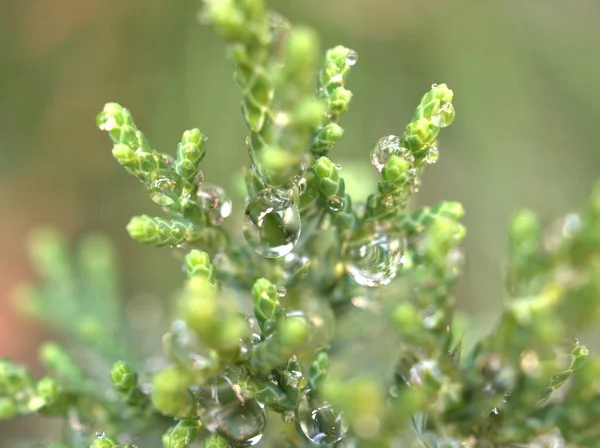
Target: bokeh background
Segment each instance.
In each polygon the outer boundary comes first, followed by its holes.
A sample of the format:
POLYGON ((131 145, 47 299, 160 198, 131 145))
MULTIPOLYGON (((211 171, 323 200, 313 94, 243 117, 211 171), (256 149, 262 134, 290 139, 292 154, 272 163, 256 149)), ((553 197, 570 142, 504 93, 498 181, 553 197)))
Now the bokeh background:
MULTIPOLYGON (((572 210, 581 202, 600 172, 596 133, 600 119, 600 32, 597 22, 600 6, 596 0, 515 0, 493 1, 455 0, 273 0, 269 3, 294 21, 309 24, 321 32, 324 48, 341 43, 358 50, 359 60, 348 83, 355 96, 349 113, 341 120, 347 134, 331 155, 345 166, 344 175, 352 179, 358 165, 366 167, 349 187, 358 191, 375 188, 376 172, 369 167, 368 155, 374 141, 385 134, 401 134, 421 95, 434 83, 446 82, 455 92, 456 122, 441 134, 439 163, 427 169, 418 204, 432 204, 440 200, 460 200, 466 208, 468 268, 457 292, 459 307, 474 318, 474 328, 486 328, 497 314, 503 299, 501 276, 507 218, 518 209, 530 206, 546 221, 572 210)), ((0 357, 9 356, 36 369, 36 348, 49 332, 17 314, 10 296, 16 285, 34 278, 25 251, 27 233, 39 225, 52 225, 74 241, 90 231, 103 231, 117 243, 123 297, 144 293, 160 299, 169 296, 182 281, 179 262, 165 250, 143 247, 129 240, 124 228, 132 214, 159 213, 139 183, 125 173, 111 157, 109 140, 95 126, 94 117, 106 101, 117 101, 127 106, 156 149, 174 152, 182 130, 197 126, 210 137, 204 167, 206 179, 229 188, 239 212, 244 200, 236 193, 234 173, 246 162, 245 133, 239 110, 240 99, 222 41, 197 21, 198 0, 1 0, 0 9, 0 357)), ((3 439, 10 427, 0 424, 0 447, 9 446, 3 439)), ((11 425, 11 430, 30 431, 31 427, 11 425)))

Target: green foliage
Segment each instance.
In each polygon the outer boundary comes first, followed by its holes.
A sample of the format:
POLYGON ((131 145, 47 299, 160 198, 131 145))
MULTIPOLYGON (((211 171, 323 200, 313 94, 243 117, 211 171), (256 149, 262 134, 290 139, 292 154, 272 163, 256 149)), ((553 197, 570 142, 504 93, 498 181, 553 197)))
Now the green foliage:
POLYGON ((290 446, 428 447, 595 446, 600 439, 596 423, 600 415, 600 362, 573 335, 599 324, 600 270, 600 185, 582 209, 544 231, 532 211, 519 213, 510 224, 505 309, 496 326, 464 356, 461 336, 455 329, 453 287, 465 264, 461 245, 467 231, 460 222, 465 210, 453 201, 413 210, 408 201, 418 192, 425 166, 437 162, 440 131, 454 121, 453 92, 443 83, 425 92, 403 134, 384 136, 375 143, 369 159, 381 177, 364 205, 351 199, 339 167, 328 154, 344 135, 340 122, 353 97, 345 84, 358 55, 342 45, 328 50, 320 63, 318 37, 309 28, 293 27, 259 0, 205 0, 203 16, 226 41, 242 96, 242 114, 247 126, 250 165, 244 172, 248 198, 240 242, 221 226, 231 212, 232 202, 220 187, 205 185, 201 167, 207 138, 197 129, 185 131, 174 156, 153 149, 128 110, 115 103, 107 104, 97 118, 98 127, 110 135, 115 160, 142 184, 167 217, 135 216, 126 227, 130 236, 140 243, 186 250, 183 265, 187 278, 173 303, 173 327, 163 336, 164 356, 154 370, 129 353, 134 344, 119 311, 109 245, 98 236, 82 241, 78 269, 74 270, 62 238, 47 231, 35 235, 31 255, 41 275, 40 287, 22 288, 27 310, 82 341, 113 367, 103 381, 111 379, 114 395, 103 393, 102 381, 55 344, 44 346, 41 357, 50 374, 37 382, 25 369, 7 361, 0 362, 0 419, 35 413, 63 417, 67 423, 62 447, 128 447, 132 440, 163 448, 252 446, 290 446))

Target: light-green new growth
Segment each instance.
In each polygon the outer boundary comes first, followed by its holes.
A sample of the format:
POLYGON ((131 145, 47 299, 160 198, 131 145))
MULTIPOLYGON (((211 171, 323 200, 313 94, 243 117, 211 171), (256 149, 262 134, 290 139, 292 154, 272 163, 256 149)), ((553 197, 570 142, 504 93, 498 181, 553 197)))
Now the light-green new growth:
POLYGON ((136 354, 119 306, 109 242, 94 236, 82 242, 76 264, 70 262, 65 242, 47 230, 34 235, 31 251, 42 281, 21 291, 25 309, 86 344, 108 366, 104 378, 95 378, 56 344, 45 345, 41 354, 49 376, 36 381, 25 369, 7 360, 0 361, 0 419, 36 413, 65 418, 64 438, 59 442, 42 441, 42 446, 69 448, 158 448, 267 446, 296 447, 591 447, 600 445, 600 359, 592 357, 574 335, 600 322, 600 185, 580 211, 543 231, 533 212, 522 212, 511 223, 506 277, 507 305, 496 327, 468 353, 462 353, 462 338, 454 322, 453 286, 462 269, 464 228, 459 221, 465 211, 459 203, 447 202, 414 210, 408 207, 411 196, 418 192, 424 168, 438 160, 440 131, 454 121, 453 92, 444 84, 434 85, 423 96, 404 132, 379 138, 370 153, 370 163, 382 176, 364 204, 352 201, 332 151, 344 134, 340 122, 353 97, 346 84, 359 55, 340 45, 321 54, 318 36, 309 28, 292 26, 281 16, 267 9, 264 0, 205 0, 203 17, 226 42, 242 97, 242 115, 249 133, 246 143, 250 162, 244 173, 248 199, 242 225, 243 240, 236 239, 221 226, 232 210, 232 201, 220 186, 205 184, 200 162, 210 147, 200 129, 185 130, 174 156, 154 150, 125 107, 109 102, 97 117, 97 125, 112 139, 114 159, 141 183, 164 216, 133 216, 126 229, 134 240, 157 247, 166 246, 187 252, 183 263, 187 278, 173 308, 173 324, 163 337, 164 352, 153 368, 136 354), (51 310, 64 301, 72 313, 62 319, 51 310))

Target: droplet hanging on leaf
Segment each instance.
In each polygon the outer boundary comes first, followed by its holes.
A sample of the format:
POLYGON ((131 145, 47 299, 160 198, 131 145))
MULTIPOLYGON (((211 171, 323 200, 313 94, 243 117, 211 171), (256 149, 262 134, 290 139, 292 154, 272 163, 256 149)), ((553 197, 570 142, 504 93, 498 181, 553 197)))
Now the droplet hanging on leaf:
POLYGON ((182 194, 183 186, 183 181, 180 176, 173 171, 164 169, 160 169, 151 174, 147 187, 151 199, 158 204, 163 206, 170 205, 176 202, 182 194))
POLYGON ((296 418, 298 425, 303 433, 311 442, 321 445, 328 445, 339 442, 347 432, 347 427, 344 422, 342 413, 334 410, 329 403, 319 398, 315 391, 311 390, 307 390, 303 395, 298 406, 296 418))
POLYGON ((434 163, 438 160, 439 156, 439 150, 434 146, 430 146, 432 147, 428 148, 425 157, 425 161, 430 164, 434 163))
POLYGON ((378 234, 374 234, 368 239, 363 239, 354 243, 350 243, 345 252, 346 264, 346 270, 351 277, 361 286, 376 287, 387 285, 395 278, 402 264, 402 259, 404 252, 404 244, 401 237, 393 235, 378 234))
POLYGON ((207 214, 212 224, 216 226, 222 223, 224 219, 230 216, 232 212, 232 202, 231 200, 223 188, 212 184, 203 184, 198 189, 196 194, 198 206, 207 214))
POLYGON ((262 437, 266 422, 265 412, 261 404, 255 398, 244 396, 239 386, 232 383, 228 377, 221 377, 211 384, 200 387, 196 393, 199 406, 198 415, 202 423, 210 432, 217 433, 228 441, 234 446, 252 446, 258 443, 262 437))
POLYGON ((392 135, 381 138, 376 142, 370 154, 370 162, 380 173, 390 157, 401 152, 401 148, 400 137, 392 135))
POLYGON ((269 189, 265 189, 260 192, 249 202, 245 214, 243 226, 243 233, 247 242, 256 253, 267 258, 278 258, 289 254, 295 246, 300 235, 301 227, 301 221, 296 197, 287 197, 269 189))

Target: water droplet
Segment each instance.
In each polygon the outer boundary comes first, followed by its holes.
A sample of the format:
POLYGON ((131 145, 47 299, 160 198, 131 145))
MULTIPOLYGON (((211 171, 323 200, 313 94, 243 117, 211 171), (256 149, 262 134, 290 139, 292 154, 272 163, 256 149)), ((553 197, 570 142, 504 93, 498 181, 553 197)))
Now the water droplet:
POLYGON ((199 186, 203 184, 204 182, 204 174, 202 170, 198 170, 195 176, 194 180, 194 184, 197 186, 199 186))
POLYGON ((388 135, 390 136, 383 137, 378 140, 371 151, 370 156, 370 162, 380 173, 391 156, 399 153, 401 148, 400 141, 400 137, 393 135, 388 135))
POLYGON ((403 156, 403 157, 410 165, 414 165, 415 159, 414 155, 410 153, 406 152, 403 156))
POLYGON ((288 287, 293 286, 306 277, 310 269, 311 263, 308 257, 297 253, 290 253, 283 258, 281 266, 283 279, 288 287))
POLYGON ((105 432, 100 430, 98 430, 97 432, 96 430, 95 437, 98 439, 104 439, 105 437, 105 432))
POLYGON ((358 55, 356 51, 352 50, 349 50, 347 55, 345 61, 347 65, 352 67, 353 66, 357 63, 358 59, 358 55))
POLYGON ((339 163, 337 163, 334 165, 336 169, 337 170, 339 171, 342 170, 343 166, 339 163))
POLYGON ((399 395, 398 385, 391 385, 388 391, 390 397, 395 398, 397 398, 399 395))
POLYGON ((163 206, 170 205, 177 201, 181 195, 183 188, 183 182, 179 175, 170 170, 160 169, 153 173, 152 174, 147 188, 151 199, 158 204, 163 206))
POLYGON ((114 129, 118 125, 116 120, 115 117, 111 116, 107 116, 103 113, 102 112, 101 117, 99 123, 99 129, 105 131, 110 131, 114 129))
POLYGON ((290 424, 288 423, 293 423, 295 420, 295 412, 291 410, 287 411, 284 411, 281 415, 284 422, 290 424))
POLYGON ((285 297, 287 293, 287 289, 283 286, 281 286, 277 288, 277 294, 279 298, 280 299, 286 298, 285 297))
POLYGON ((439 151, 436 146, 431 146, 427 151, 425 158, 425 161, 430 164, 434 163, 438 160, 439 156, 439 151))
POLYGON ((440 378, 441 373, 437 364, 435 360, 424 360, 414 365, 410 368, 409 375, 409 384, 414 387, 417 388, 422 386, 426 380, 426 377, 429 376, 433 378, 440 378))
POLYGON ((431 85, 432 90, 433 89, 436 89, 438 86, 439 85, 435 83, 431 85))
POLYGON ((302 431, 307 438, 314 443, 321 445, 326 445, 338 442, 343 438, 347 431, 341 412, 337 412, 325 401, 321 400, 315 392, 311 390, 307 390, 302 396, 297 410, 296 418, 302 431))
POLYGON ((334 195, 329 198, 328 203, 328 207, 331 212, 336 213, 342 210, 344 206, 344 200, 341 196, 334 195))
POLYGON ((300 235, 301 227, 300 213, 295 199, 283 197, 267 188, 258 193, 249 203, 246 210, 244 219, 243 232, 246 241, 257 254, 267 258, 277 258, 285 256, 292 251, 300 235))
POLYGON ((349 246, 346 251, 345 256, 347 261, 346 265, 346 269, 349 275, 361 286, 376 287, 387 285, 395 278, 402 263, 402 258, 404 250, 402 238, 391 235, 380 235, 374 234, 369 241, 362 241, 349 246))
POLYGON ((434 124, 441 128, 444 128, 450 126, 454 120, 455 116, 455 111, 452 103, 447 102, 438 109, 437 114, 432 117, 434 124))
POLYGON ((200 208, 207 213, 212 224, 216 226, 222 223, 224 219, 230 216, 232 212, 232 202, 226 193, 224 189, 218 186, 210 184, 204 184, 198 189, 196 194, 197 198, 197 203, 200 208))
POLYGON ((217 433, 236 446, 253 446, 261 439, 266 423, 265 411, 256 399, 244 396, 238 386, 231 383, 230 379, 222 376, 210 385, 200 387, 196 393, 199 406, 198 415, 201 421, 210 432, 217 433))
POLYGON ((261 335, 257 333, 252 333, 251 338, 251 343, 254 344, 258 344, 262 339, 261 335))

